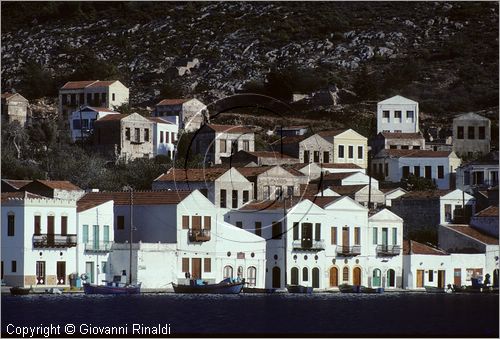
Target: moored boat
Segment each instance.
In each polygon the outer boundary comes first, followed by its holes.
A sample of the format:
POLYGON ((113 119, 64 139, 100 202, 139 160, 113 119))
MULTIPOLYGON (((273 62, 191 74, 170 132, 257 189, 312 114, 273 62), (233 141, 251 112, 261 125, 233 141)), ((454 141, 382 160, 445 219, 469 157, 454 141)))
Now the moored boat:
POLYGON ((429 293, 445 293, 445 289, 440 287, 428 286, 424 286, 426 292, 429 293))
POLYGON ((360 293, 378 294, 380 294, 384 292, 384 289, 380 287, 378 288, 374 288, 362 286, 360 288, 360 293))
POLYGON ((286 287, 289 293, 294 293, 311 294, 313 291, 313 287, 308 287, 301 285, 287 285, 287 287, 286 287))
POLYGON ((240 281, 235 281, 231 278, 227 278, 216 284, 209 284, 202 280, 198 279, 191 279, 189 285, 178 284, 172 283, 173 288, 175 293, 189 293, 212 294, 239 294, 242 290, 244 284, 244 280, 240 281))
POLYGON ((111 282, 106 285, 98 285, 86 283, 83 286, 85 294, 109 294, 116 295, 123 294, 127 295, 134 294, 139 294, 140 292, 141 284, 135 285, 123 285, 121 286, 117 284, 113 285, 111 282))
POLYGON ((361 286, 356 285, 342 284, 338 286, 340 292, 345 293, 360 293, 361 287, 361 286))
POLYGON ((13 295, 25 295, 29 294, 32 289, 30 288, 16 286, 10 288, 10 293, 13 295))

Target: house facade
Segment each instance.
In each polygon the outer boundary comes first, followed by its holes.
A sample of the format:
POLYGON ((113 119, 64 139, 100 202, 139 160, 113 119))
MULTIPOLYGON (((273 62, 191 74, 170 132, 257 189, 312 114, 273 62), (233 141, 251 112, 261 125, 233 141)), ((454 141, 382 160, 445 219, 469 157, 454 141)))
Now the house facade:
POLYGON ((114 110, 121 105, 129 103, 129 89, 118 80, 105 81, 93 80, 87 81, 71 81, 66 83, 59 91, 59 111, 62 116, 66 118, 81 106, 102 107, 110 110, 114 110))
POLYGON ((94 128, 94 122, 98 119, 110 114, 120 114, 107 108, 86 106, 81 109, 72 112, 69 117, 70 134, 73 142, 86 139, 93 134, 94 128))
POLYGON ((207 106, 197 99, 193 98, 191 99, 165 99, 160 101, 155 107, 153 114, 156 117, 161 117, 168 121, 189 132, 198 130, 204 122, 208 120, 207 106))
POLYGON ((498 171, 499 173, 499 162, 498 151, 489 153, 489 154, 481 159, 469 162, 457 168, 456 179, 456 183, 457 187, 472 194, 478 191, 488 189, 497 186, 499 182, 498 171))
POLYGON ((426 144, 424 138, 420 132, 414 133, 404 133, 384 132, 380 132, 372 141, 372 150, 373 154, 377 154, 380 150, 385 149, 411 149, 422 150, 426 149, 426 144))
POLYGON ((10 123, 14 121, 18 121, 21 126, 25 126, 28 120, 28 107, 29 101, 20 94, 18 93, 2 93, 1 96, 1 109, 2 123, 10 123))
POLYGON ((117 114, 109 115, 97 120, 94 124, 95 131, 94 134, 94 144, 97 150, 107 157, 116 160, 121 158, 127 161, 137 158, 152 158, 154 149, 153 142, 154 122, 136 113, 131 114, 117 114))
POLYGON ((19 188, 20 191, 25 191, 43 196, 50 198, 58 199, 71 200, 77 200, 85 194, 84 190, 68 181, 42 180, 37 179, 30 182, 26 184, 19 188))
POLYGON ((162 119, 160 118, 150 117, 149 120, 154 122, 153 127, 153 155, 167 155, 170 159, 174 158, 178 136, 178 125, 162 119))
POLYGON ((454 187, 455 183, 455 175, 456 169, 461 165, 461 160, 452 152, 438 152, 423 150, 410 150, 384 149, 375 156, 372 162, 372 171, 373 175, 380 179, 391 182, 398 182, 403 178, 405 178, 412 174, 418 177, 424 177, 434 181, 439 189, 450 189, 454 187))
POLYGON ((232 155, 228 157, 221 157, 221 163, 234 166, 266 166, 285 165, 289 165, 298 163, 298 159, 281 153, 268 151, 248 151, 240 150, 232 155))
POLYGON ((474 113, 469 113, 458 116, 453 120, 453 151, 461 157, 474 157, 480 155, 484 155, 490 152, 491 136, 491 123, 489 119, 474 113))
POLYGON ((377 134, 382 132, 401 133, 415 133, 419 132, 419 107, 418 102, 409 99, 398 95, 378 102, 377 107, 377 134))

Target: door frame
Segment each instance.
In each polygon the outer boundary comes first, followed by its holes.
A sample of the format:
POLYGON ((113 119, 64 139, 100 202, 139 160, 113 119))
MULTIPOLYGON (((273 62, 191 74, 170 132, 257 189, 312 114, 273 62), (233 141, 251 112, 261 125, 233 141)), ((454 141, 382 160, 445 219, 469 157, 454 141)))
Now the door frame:
POLYGON ((331 266, 329 272, 329 286, 332 287, 338 287, 339 285, 339 270, 337 266, 331 266), (335 281, 334 279, 335 284, 332 284, 332 277, 335 277, 335 281), (335 271, 335 275, 333 274, 335 271))
POLYGON ((361 267, 357 266, 356 265, 353 269, 353 275, 352 279, 353 285, 362 285, 362 272, 361 267), (358 280, 360 281, 357 281, 358 280), (356 284, 357 283, 359 284, 356 284))

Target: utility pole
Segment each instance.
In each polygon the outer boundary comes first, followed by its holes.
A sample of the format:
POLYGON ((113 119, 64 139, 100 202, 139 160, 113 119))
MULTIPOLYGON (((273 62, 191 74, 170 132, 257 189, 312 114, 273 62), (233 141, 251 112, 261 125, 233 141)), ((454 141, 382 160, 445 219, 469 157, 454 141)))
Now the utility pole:
POLYGON ((132 285, 132 253, 133 233, 133 189, 134 188, 130 187, 130 222, 129 243, 129 284, 132 285))

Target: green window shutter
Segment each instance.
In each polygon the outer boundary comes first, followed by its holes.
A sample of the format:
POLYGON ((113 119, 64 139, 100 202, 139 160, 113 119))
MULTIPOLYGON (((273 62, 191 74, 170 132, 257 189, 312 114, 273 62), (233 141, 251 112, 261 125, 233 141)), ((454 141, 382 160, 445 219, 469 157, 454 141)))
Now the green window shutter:
POLYGON ((89 232, 88 225, 83 225, 82 238, 82 242, 84 243, 88 243, 89 234, 87 233, 89 232))

